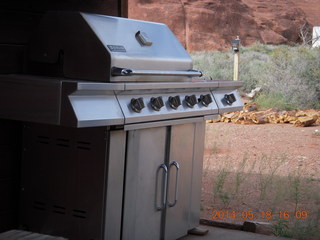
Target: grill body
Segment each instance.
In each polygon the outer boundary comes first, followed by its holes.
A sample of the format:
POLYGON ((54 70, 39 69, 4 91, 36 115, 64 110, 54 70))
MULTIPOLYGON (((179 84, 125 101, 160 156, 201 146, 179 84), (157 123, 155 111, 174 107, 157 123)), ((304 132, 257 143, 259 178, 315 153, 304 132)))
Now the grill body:
POLYGON ((124 155, 125 151, 123 143, 124 133, 117 131, 110 131, 107 127, 78 129, 39 124, 25 124, 24 131, 24 150, 22 164, 21 216, 20 224, 31 231, 65 237, 69 239, 120 239, 121 215, 122 211, 124 155))
POLYGON ((205 134, 205 120, 215 118, 221 113, 241 109, 242 102, 237 90, 243 83, 228 81, 209 81, 197 78, 202 74, 192 68, 192 62, 190 57, 167 27, 161 24, 83 13, 50 12, 45 16, 30 44, 27 73, 23 75, 0 75, 0 102, 5 104, 0 104, 0 118, 23 122, 23 127, 19 225, 32 232, 64 237, 71 240, 148 239, 176 239, 185 235, 199 223, 202 165, 205 134))

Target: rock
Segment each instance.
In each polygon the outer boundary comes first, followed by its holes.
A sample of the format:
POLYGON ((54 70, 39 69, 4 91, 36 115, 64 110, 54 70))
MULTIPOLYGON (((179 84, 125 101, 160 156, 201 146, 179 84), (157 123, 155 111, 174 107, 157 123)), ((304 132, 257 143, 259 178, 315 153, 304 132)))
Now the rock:
POLYGON ((246 94, 246 98, 247 97, 251 99, 253 99, 256 95, 256 94, 260 92, 261 88, 262 87, 256 87, 256 88, 251 90, 251 92, 246 94))
POLYGON ((230 41, 239 35, 241 40, 242 45, 249 45, 256 41, 271 44, 292 44, 300 41, 299 36, 301 27, 306 23, 310 25, 320 25, 320 18, 318 0, 303 0, 299 1, 287 0, 230 0, 226 1, 222 0, 130 0, 128 3, 128 12, 129 18, 166 23, 175 34, 188 51, 218 50, 230 48, 230 41))
POLYGON ((310 109, 301 110, 283 111, 277 110, 279 109, 270 108, 262 110, 257 110, 257 105, 254 103, 250 103, 243 106, 243 111, 231 112, 224 113, 218 118, 213 121, 207 121, 210 122, 224 122, 228 123, 230 122, 240 124, 260 124, 271 123, 275 124, 282 123, 290 123, 297 127, 305 127, 309 126, 313 124, 318 124, 320 121, 320 110, 310 109))
POLYGON ((294 122, 294 126, 299 127, 305 127, 310 126, 316 122, 317 120, 317 118, 315 117, 311 117, 307 116, 305 117, 298 117, 298 120, 294 122))
POLYGON ((267 235, 273 235, 273 227, 271 223, 263 222, 244 222, 243 226, 243 230, 245 231, 257 233, 267 235))

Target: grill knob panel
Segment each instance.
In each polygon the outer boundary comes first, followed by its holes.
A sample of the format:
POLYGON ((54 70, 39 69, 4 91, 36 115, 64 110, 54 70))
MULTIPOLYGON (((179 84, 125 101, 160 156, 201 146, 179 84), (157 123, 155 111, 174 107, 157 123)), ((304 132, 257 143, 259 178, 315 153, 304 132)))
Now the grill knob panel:
POLYGON ((141 111, 145 106, 143 99, 143 97, 139 97, 141 98, 132 98, 131 100, 131 104, 130 104, 133 111, 137 112, 138 113, 142 112, 141 111))
POLYGON ((203 106, 208 107, 212 101, 213 101, 211 95, 209 94, 205 94, 207 95, 200 95, 199 101, 201 102, 203 106))
POLYGON ((233 105, 231 104, 234 103, 236 100, 236 98, 234 94, 225 94, 224 97, 225 102, 229 105, 233 105))
POLYGON ((185 97, 185 101, 187 106, 191 108, 193 108, 195 104, 199 103, 198 102, 197 99, 195 95, 188 95, 186 96, 185 97))
POLYGON ((159 111, 160 111, 160 110, 164 105, 164 103, 161 96, 157 97, 152 97, 150 100, 151 106, 154 110, 159 111))
POLYGON ((180 96, 179 95, 172 97, 171 95, 168 100, 169 104, 170 107, 174 109, 176 109, 181 105, 180 96))

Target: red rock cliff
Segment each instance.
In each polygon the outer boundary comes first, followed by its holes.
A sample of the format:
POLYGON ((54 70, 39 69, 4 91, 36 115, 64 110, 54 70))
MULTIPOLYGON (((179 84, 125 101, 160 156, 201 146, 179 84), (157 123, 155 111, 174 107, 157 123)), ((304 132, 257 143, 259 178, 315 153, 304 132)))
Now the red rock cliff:
POLYGON ((320 0, 129 0, 129 18, 166 23, 176 35, 182 44, 190 51, 195 51, 219 49, 225 49, 230 47, 230 41, 239 35, 243 45, 247 45, 257 41, 264 43, 275 44, 289 44, 299 42, 299 33, 302 26, 306 23, 310 25, 320 25, 320 0))

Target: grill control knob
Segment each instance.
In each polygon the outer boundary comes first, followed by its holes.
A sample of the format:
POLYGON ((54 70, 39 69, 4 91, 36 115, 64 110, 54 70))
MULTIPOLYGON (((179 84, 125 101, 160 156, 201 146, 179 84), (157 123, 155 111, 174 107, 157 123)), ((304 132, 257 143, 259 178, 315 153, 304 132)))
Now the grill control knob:
POLYGON ((197 102, 197 99, 195 95, 188 95, 186 96, 185 97, 185 101, 188 107, 193 108, 196 103, 197 105, 198 100, 197 102))
POLYGON ((143 108, 145 107, 144 102, 142 97, 138 98, 132 98, 131 101, 131 106, 132 110, 138 113, 140 113, 143 108))
POLYGON ((236 100, 236 96, 235 98, 234 94, 225 94, 224 97, 225 102, 229 105, 233 105, 231 104, 234 103, 236 100))
POLYGON ((208 107, 211 102, 213 101, 211 95, 209 94, 205 94, 207 95, 200 95, 199 101, 201 102, 203 106, 208 107))
POLYGON ((180 96, 179 95, 172 97, 171 95, 168 100, 169 102, 170 107, 174 109, 176 109, 181 105, 180 96))
POLYGON ((164 103, 161 96, 157 97, 152 97, 150 100, 151 106, 154 110, 159 111, 160 111, 161 107, 165 106, 164 105, 164 103))

